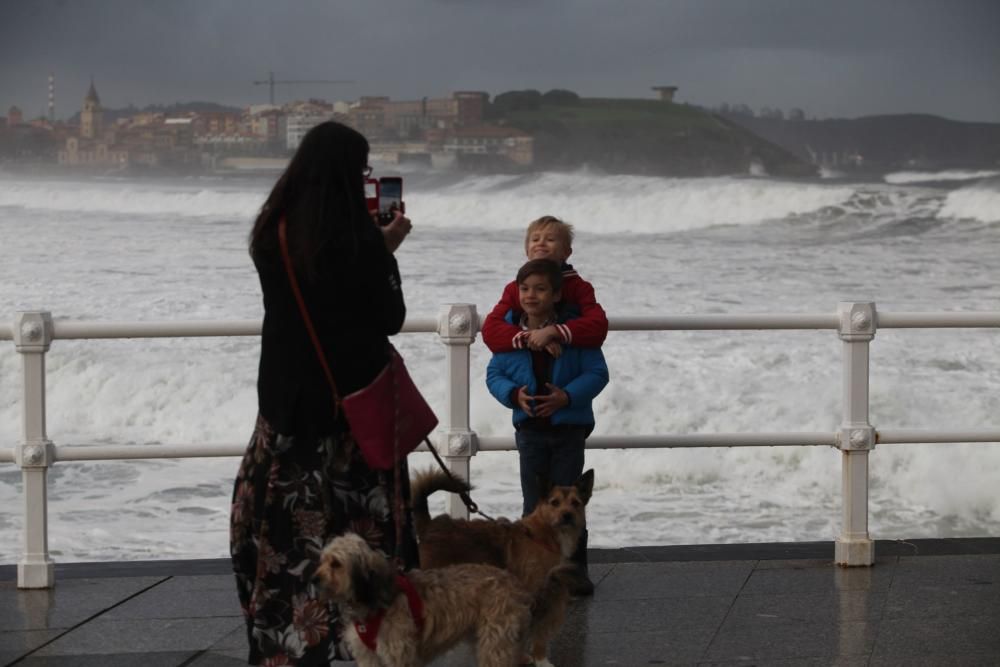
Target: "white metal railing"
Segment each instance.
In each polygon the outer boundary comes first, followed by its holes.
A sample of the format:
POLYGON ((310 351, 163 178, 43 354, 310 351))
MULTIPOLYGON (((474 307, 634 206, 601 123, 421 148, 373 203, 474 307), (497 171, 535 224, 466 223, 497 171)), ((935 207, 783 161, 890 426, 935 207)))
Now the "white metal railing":
MULTIPOLYGON (((874 563, 874 543, 868 532, 868 457, 875 444, 969 442, 1000 442, 1000 430, 876 430, 869 422, 869 347, 877 328, 1000 328, 1000 312, 953 313, 877 313, 872 302, 842 302, 835 313, 803 314, 689 315, 662 317, 613 317, 610 328, 616 331, 827 329, 836 331, 843 344, 843 408, 840 429, 829 432, 730 433, 593 436, 587 440, 588 449, 766 446, 835 446, 842 451, 842 530, 835 543, 835 562, 847 566, 867 566, 874 563)), ((260 334, 260 321, 120 322, 54 321, 47 311, 18 312, 12 326, 0 324, 0 340, 13 340, 22 361, 22 439, 16 447, 0 449, 0 463, 15 463, 22 468, 25 517, 23 551, 17 566, 19 588, 48 588, 54 585, 53 563, 48 551, 46 474, 52 463, 72 461, 241 456, 246 444, 148 445, 55 445, 46 436, 45 355, 54 339, 251 336, 260 334)), ((515 450, 512 436, 477 437, 470 424, 470 347, 479 328, 476 306, 468 304, 444 305, 436 318, 408 318, 403 333, 437 333, 446 348, 446 401, 435 443, 443 447, 448 466, 468 480, 472 457, 479 451, 515 450)), ((450 498, 448 509, 456 517, 467 513, 459 498, 450 498)))

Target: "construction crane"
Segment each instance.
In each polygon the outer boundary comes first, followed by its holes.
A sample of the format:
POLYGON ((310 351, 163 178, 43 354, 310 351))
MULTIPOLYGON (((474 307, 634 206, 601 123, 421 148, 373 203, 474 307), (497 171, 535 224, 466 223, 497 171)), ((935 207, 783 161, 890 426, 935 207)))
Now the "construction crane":
POLYGON ((254 85, 268 85, 269 89, 269 103, 274 106, 275 100, 275 85, 278 84, 282 85, 287 84, 352 84, 356 82, 352 80, 281 80, 275 79, 273 72, 269 72, 269 77, 265 80, 252 81, 254 85))

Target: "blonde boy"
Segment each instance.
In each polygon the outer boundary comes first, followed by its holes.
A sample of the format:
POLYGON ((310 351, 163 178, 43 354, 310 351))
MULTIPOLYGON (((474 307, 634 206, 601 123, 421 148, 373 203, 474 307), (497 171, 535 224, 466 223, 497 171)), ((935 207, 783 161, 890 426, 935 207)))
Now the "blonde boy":
POLYGON ((562 268, 562 304, 577 316, 563 324, 554 324, 538 330, 526 331, 504 319, 511 310, 518 316, 512 321, 517 322, 521 312, 519 301, 519 289, 516 281, 512 281, 505 287, 500 300, 484 320, 482 330, 483 341, 494 354, 518 349, 546 350, 557 355, 561 344, 571 344, 578 347, 600 347, 606 338, 608 327, 606 314, 595 298, 593 286, 582 278, 567 261, 572 254, 573 226, 555 217, 546 215, 530 223, 525 236, 525 250, 528 260, 545 259, 557 262, 562 268))

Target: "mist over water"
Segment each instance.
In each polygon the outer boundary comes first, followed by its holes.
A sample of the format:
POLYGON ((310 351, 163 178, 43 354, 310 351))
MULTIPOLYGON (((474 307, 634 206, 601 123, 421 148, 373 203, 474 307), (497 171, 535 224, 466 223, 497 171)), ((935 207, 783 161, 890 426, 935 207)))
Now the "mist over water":
MULTIPOLYGON (((1000 254, 1000 183, 995 172, 898 173, 871 184, 832 178, 814 182, 785 182, 762 178, 664 179, 591 173, 477 176, 407 170, 404 195, 416 229, 398 254, 411 316, 433 316, 444 303, 469 302, 486 312, 523 261, 523 229, 530 220, 551 212, 577 227, 572 263, 593 285, 610 316, 692 313, 832 312, 840 300, 873 300, 882 311, 997 310, 1000 299, 995 260, 1000 254)), ((173 181, 56 181, 0 178, 0 319, 26 309, 49 309, 56 318, 103 320, 259 319, 262 314, 257 280, 245 248, 250 222, 272 183, 270 179, 173 181)), ((833 430, 840 421, 840 343, 834 332, 614 332, 604 346, 613 381, 596 402, 597 434, 631 434, 833 430)), ((596 468, 597 488, 590 510, 591 543, 600 546, 833 539, 840 521, 840 452, 830 448, 773 448, 588 451, 587 464, 596 468)), ((48 434, 56 444, 245 442, 256 411, 257 340, 252 338, 55 342, 48 356, 48 434)), ((229 498, 238 458, 179 461, 60 463, 50 471, 50 545, 58 561, 226 556, 229 498)), ((993 330, 880 330, 871 346, 871 419, 878 428, 991 428, 1000 413, 1000 350, 993 330)), ((871 532, 879 539, 1000 534, 999 446, 992 444, 879 446, 871 455, 871 532)), ((477 501, 490 514, 514 516, 520 505, 514 452, 477 454, 472 466, 477 501)), ((411 371, 436 410, 444 411, 444 350, 435 335, 397 336, 411 371)), ((479 340, 472 348, 472 424, 481 435, 511 435, 510 414, 484 390, 487 351, 479 340)), ((20 470, 5 463, 0 466, 0 562, 15 562, 21 544, 20 470)), ((9 447, 20 439, 19 361, 10 342, 0 344, 0 446, 9 447)), ((413 468, 432 464, 429 456, 413 455, 413 468)))

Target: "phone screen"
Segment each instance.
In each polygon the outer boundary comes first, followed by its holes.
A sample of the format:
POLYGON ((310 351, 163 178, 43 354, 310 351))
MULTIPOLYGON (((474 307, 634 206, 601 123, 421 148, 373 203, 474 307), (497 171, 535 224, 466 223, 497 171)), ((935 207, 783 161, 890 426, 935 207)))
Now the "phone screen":
POLYGON ((402 210, 402 178, 387 178, 380 179, 379 186, 379 214, 391 218, 395 210, 402 210))

